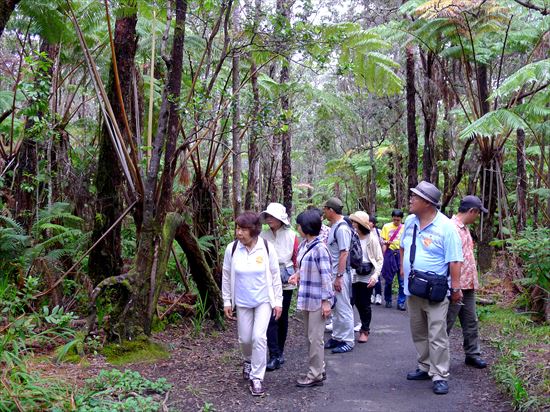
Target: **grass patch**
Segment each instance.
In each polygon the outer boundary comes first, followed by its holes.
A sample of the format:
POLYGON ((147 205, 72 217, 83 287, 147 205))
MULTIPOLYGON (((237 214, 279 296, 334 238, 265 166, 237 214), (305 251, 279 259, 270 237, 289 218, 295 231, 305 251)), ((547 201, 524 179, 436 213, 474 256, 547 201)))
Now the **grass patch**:
POLYGON ((119 366, 125 364, 145 362, 152 362, 169 358, 170 354, 162 345, 152 342, 146 338, 140 338, 133 341, 125 341, 120 344, 111 344, 107 345, 103 348, 102 353, 106 358, 109 363, 119 366))
POLYGON ((511 309, 491 305, 478 308, 479 321, 492 346, 496 348, 499 353, 499 358, 493 366, 492 371, 496 381, 512 398, 512 404, 519 411, 540 411, 550 409, 550 351, 550 325, 537 324, 530 319, 530 313, 519 313, 511 309))

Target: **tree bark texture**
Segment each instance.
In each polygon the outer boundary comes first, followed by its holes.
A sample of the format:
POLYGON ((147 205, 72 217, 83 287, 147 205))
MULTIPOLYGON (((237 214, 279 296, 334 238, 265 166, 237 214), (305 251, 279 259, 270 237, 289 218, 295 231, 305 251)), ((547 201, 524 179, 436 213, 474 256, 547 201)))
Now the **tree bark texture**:
POLYGON ((166 252, 164 248, 168 241, 163 231, 167 209, 171 204, 175 165, 175 149, 179 128, 178 104, 181 88, 185 25, 187 6, 186 0, 175 0, 175 27, 167 81, 163 94, 157 129, 153 144, 152 153, 144 185, 142 207, 143 222, 135 259, 135 267, 136 273, 133 291, 119 322, 126 325, 123 337, 134 337, 140 334, 150 335, 156 299, 161 284, 156 282, 162 278, 163 259, 166 252), (159 185, 158 182, 163 151, 164 149, 164 165, 159 185))
MULTIPOLYGON (((236 217, 241 213, 242 203, 242 194, 241 173, 242 169, 241 158, 241 138, 240 115, 240 58, 238 48, 234 47, 232 55, 232 145, 232 161, 233 165, 232 176, 232 192, 233 196, 232 200, 234 217, 236 217)), ((239 29, 239 9, 236 5, 233 14, 233 26, 234 38, 239 29)))
POLYGON ((517 141, 516 158, 517 172, 516 195, 516 204, 517 224, 516 228, 517 232, 521 232, 526 228, 527 214, 527 175, 526 168, 525 137, 525 133, 523 129, 517 129, 517 141))
MULTIPOLYGON (((133 136, 136 131, 132 128, 135 124, 134 117, 140 115, 134 111, 133 82, 132 74, 134 69, 137 46, 137 9, 134 13, 116 19, 114 35, 114 45, 119 82, 124 108, 120 106, 114 72, 115 66, 111 63, 109 79, 108 96, 117 123, 127 139, 132 138, 128 133, 124 125, 127 120, 133 136), (122 118, 126 112, 128 119, 122 118)), ((95 185, 97 189, 97 196, 94 226, 91 242, 95 243, 119 217, 123 210, 123 190, 124 178, 106 124, 103 125, 99 139, 100 147, 95 185)), ((89 260, 89 274, 94 286, 107 277, 120 275, 122 269, 121 246, 121 226, 117 225, 92 251, 89 260)))
POLYGON ((0 37, 1 37, 10 17, 14 10, 16 6, 21 0, 0 0, 0 37))
MULTIPOLYGON (((41 122, 47 115, 43 109, 41 102, 47 101, 51 91, 51 83, 53 68, 53 64, 44 72, 40 70, 36 72, 34 80, 37 94, 30 100, 29 109, 35 111, 31 116, 25 116, 24 135, 20 148, 17 154, 17 160, 14 169, 15 207, 15 215, 25 228, 30 229, 36 209, 40 207, 38 198, 39 186, 38 178, 39 172, 38 166, 40 160, 44 159, 46 152, 44 143, 40 143, 46 135, 45 127, 50 125, 38 125, 33 116, 41 122), (44 82, 48 83, 47 90, 40 85, 44 82)), ((40 47, 40 52, 45 54, 47 59, 51 62, 55 61, 59 52, 59 45, 42 40, 40 47)), ((48 139, 54 139, 53 135, 48 139)))
POLYGON ((210 309, 210 314, 213 316, 223 309, 223 303, 221 297, 221 292, 219 287, 214 278, 211 267, 206 260, 205 256, 200 248, 199 243, 196 237, 193 233, 192 227, 184 220, 179 225, 175 235, 175 239, 178 243, 186 255, 189 270, 197 286, 200 295, 206 298, 206 302, 210 309))
POLYGON ((408 196, 410 196, 410 189, 415 187, 418 183, 418 139, 416 127, 416 104, 415 97, 416 93, 415 88, 415 59, 413 47, 414 46, 410 45, 406 47, 406 90, 407 112, 407 126, 408 148, 408 196))
POLYGON ((251 74, 250 78, 253 96, 250 133, 249 134, 248 159, 248 178, 245 199, 245 210, 259 210, 259 186, 260 162, 258 142, 259 136, 259 124, 258 126, 260 111, 260 97, 258 85, 258 76, 256 64, 251 57, 251 74))
POLYGON ((436 143, 435 134, 437 123, 437 106, 438 100, 435 79, 435 54, 430 51, 421 53, 424 71, 424 92, 422 108, 424 123, 424 139, 423 162, 423 179, 437 185, 436 143))
MULTIPOLYGON (((289 216, 292 216, 293 198, 291 152, 292 145, 291 122, 291 110, 290 97, 288 92, 284 92, 280 99, 282 116, 281 147, 281 173, 282 181, 283 203, 289 216)), ((281 17, 285 19, 284 25, 289 24, 291 16, 291 2, 287 0, 277 0, 277 10, 281 17)), ((283 60, 280 75, 280 84, 285 85, 290 81, 290 60, 286 55, 283 60)))

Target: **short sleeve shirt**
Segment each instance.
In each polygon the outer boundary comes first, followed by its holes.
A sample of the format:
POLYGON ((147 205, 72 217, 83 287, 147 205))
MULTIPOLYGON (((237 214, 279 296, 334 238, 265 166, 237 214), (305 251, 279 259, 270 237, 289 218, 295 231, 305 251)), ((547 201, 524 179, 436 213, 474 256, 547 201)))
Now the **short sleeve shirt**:
POLYGON ((333 275, 338 273, 338 268, 340 253, 343 251, 349 251, 351 243, 351 229, 343 218, 332 225, 327 240, 327 245, 331 259, 332 265, 332 271, 333 275), (335 235, 336 232, 336 239, 335 235))
POLYGON ((400 243, 400 239, 403 233, 403 225, 395 226, 393 222, 391 222, 384 225, 382 229, 381 236, 385 241, 389 241, 394 235, 397 230, 399 230, 398 234, 394 237, 392 242, 389 247, 392 250, 399 250, 400 243))
POLYGON ((462 243, 462 248, 464 260, 461 268, 460 285, 460 289, 478 289, 478 274, 474 254, 474 244, 468 227, 461 222, 455 214, 451 220, 456 226, 456 228, 462 243))
POLYGON ((418 218, 414 215, 407 216, 404 226, 404 231, 401 237, 401 246, 404 250, 403 263, 404 275, 404 290, 406 295, 410 295, 408 288, 408 276, 410 272, 410 254, 413 236, 414 225, 417 225, 416 246, 416 252, 414 262, 414 268, 421 271, 430 271, 442 276, 447 276, 448 272, 448 264, 451 262, 463 262, 462 245, 454 224, 444 215, 439 211, 433 221, 427 226, 421 230, 418 218))

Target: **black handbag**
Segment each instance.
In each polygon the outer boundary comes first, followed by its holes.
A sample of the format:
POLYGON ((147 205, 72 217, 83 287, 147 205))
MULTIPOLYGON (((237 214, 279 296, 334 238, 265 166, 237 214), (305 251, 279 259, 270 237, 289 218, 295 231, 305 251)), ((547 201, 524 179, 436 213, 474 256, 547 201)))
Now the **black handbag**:
POLYGON ((366 276, 370 275, 373 272, 374 266, 370 261, 368 262, 362 262, 361 266, 357 269, 356 268, 356 273, 357 275, 366 276))
POLYGON ((446 298, 448 290, 448 281, 447 276, 442 276, 430 271, 426 272, 420 271, 414 269, 414 262, 416 250, 416 239, 417 227, 415 223, 413 233, 413 237, 410 255, 410 262, 411 270, 408 279, 408 288, 410 293, 421 298, 427 299, 431 302, 441 302, 446 298))

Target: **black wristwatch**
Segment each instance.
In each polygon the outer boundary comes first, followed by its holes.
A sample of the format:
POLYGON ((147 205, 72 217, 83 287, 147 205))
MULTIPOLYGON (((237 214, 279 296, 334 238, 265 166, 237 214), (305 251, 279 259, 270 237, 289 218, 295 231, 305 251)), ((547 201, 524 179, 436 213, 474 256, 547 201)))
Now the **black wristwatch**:
POLYGON ((337 278, 342 277, 344 276, 344 273, 337 273, 336 277, 339 277, 337 278))

